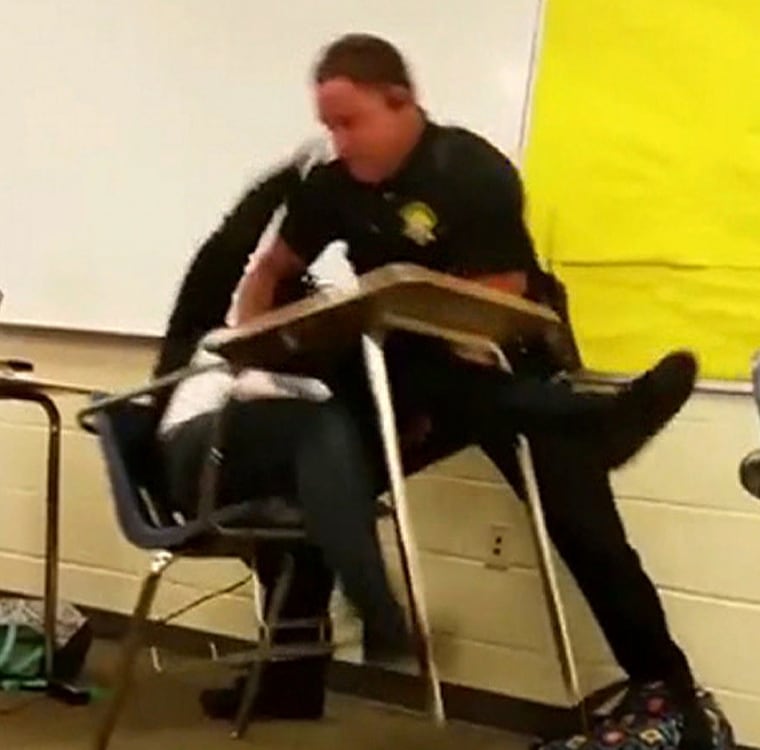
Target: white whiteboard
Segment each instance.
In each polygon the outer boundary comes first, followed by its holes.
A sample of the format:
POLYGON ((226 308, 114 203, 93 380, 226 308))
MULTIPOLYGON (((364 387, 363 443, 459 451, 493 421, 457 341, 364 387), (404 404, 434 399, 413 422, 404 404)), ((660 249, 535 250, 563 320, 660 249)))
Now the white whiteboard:
POLYGON ((0 287, 6 294, 1 321, 28 325, 148 335, 162 335, 173 298, 189 259, 254 177, 289 154, 299 141, 317 132, 307 79, 318 50, 338 35, 352 30, 380 33, 399 45, 411 63, 424 105, 434 118, 471 127, 517 158, 541 0, 113 0, 0 0, 0 62, 3 115, 0 119, 0 287))

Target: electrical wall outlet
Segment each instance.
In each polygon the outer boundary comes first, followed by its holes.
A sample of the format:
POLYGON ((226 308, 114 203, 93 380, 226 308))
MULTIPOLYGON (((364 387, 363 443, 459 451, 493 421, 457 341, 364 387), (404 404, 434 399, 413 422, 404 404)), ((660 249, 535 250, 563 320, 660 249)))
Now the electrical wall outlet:
POLYGON ((486 567, 494 569, 506 569, 508 566, 508 542, 509 530, 506 525, 494 524, 489 527, 487 540, 488 546, 487 552, 485 558, 486 567))

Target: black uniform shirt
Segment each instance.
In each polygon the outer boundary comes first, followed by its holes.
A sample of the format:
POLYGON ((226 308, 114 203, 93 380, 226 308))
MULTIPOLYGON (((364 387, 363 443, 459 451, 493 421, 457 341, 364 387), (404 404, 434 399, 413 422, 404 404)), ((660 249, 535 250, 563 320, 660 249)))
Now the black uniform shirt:
POLYGON ((462 128, 445 127, 427 121, 423 135, 401 170, 392 178, 376 186, 357 182, 337 159, 314 168, 290 204, 280 234, 289 247, 308 264, 332 241, 343 240, 348 244, 348 256, 358 275, 393 262, 406 262, 457 275, 472 276, 518 271, 531 273, 538 268, 532 244, 523 219, 523 192, 519 175, 506 156, 482 138, 462 128))

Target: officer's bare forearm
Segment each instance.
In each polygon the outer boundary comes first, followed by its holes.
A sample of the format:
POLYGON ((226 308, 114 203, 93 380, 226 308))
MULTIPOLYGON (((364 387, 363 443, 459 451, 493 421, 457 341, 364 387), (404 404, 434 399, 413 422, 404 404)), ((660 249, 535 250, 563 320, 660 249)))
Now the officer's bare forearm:
POLYGON ((479 276, 473 279, 489 287, 519 296, 524 296, 527 291, 527 274, 524 272, 505 272, 507 273, 494 274, 479 276))
POLYGON ((280 283, 296 276, 304 270, 304 262, 282 240, 278 239, 269 247, 254 255, 236 292, 233 314, 228 322, 233 325, 244 325, 273 306, 277 289, 280 283))

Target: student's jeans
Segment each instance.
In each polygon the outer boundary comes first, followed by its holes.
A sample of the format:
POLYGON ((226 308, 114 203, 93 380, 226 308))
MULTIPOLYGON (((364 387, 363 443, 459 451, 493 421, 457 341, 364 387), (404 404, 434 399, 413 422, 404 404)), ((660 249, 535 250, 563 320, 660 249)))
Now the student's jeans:
MULTIPOLYGON (((355 420, 336 402, 318 402, 290 398, 230 401, 224 412, 222 448, 224 453, 218 488, 219 502, 226 504, 278 495, 302 505, 309 543, 259 542, 252 551, 257 574, 265 592, 267 605, 286 550, 294 555, 295 576, 282 610, 282 617, 295 619, 327 617, 335 572, 341 580, 348 599, 356 606, 366 623, 380 630, 394 626, 393 616, 401 613, 390 589, 378 540, 376 522, 377 504, 355 420)), ((211 440, 213 416, 205 413, 175 428, 162 444, 172 505, 190 517, 197 513, 199 481, 211 440)), ((310 658, 294 664, 267 665, 261 689, 270 702, 300 702, 306 714, 320 713, 324 696, 325 658, 310 658), (290 698, 297 682, 303 683, 300 695, 290 698)), ((285 629, 274 634, 276 642, 313 641, 318 637, 318 629, 285 629)))

